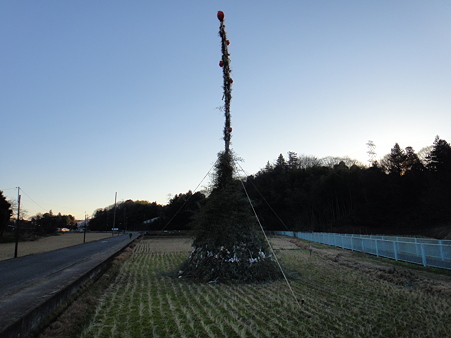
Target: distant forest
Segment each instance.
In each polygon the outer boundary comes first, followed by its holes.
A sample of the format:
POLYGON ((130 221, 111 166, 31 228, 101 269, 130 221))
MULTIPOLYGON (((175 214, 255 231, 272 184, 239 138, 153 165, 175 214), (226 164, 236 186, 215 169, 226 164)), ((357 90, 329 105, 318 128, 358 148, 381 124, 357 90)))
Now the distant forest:
MULTIPOLYGON (((254 174, 244 178, 244 184, 261 223, 266 230, 285 230, 377 234, 422 235, 440 237, 450 233, 451 221, 451 147, 448 142, 437 137, 432 145, 420 156, 410 147, 403 149, 396 143, 389 154, 367 166, 348 158, 328 158, 320 159, 310 156, 299 156, 293 152, 288 152, 286 159, 281 153, 273 164, 268 162, 265 168, 254 174)), ((117 227, 144 231, 157 230, 190 230, 189 223, 202 206, 208 194, 204 192, 190 192, 177 194, 164 206, 144 201, 127 201, 116 206, 116 217, 113 206, 97 210, 89 225, 92 230, 110 230, 115 218, 117 227)))

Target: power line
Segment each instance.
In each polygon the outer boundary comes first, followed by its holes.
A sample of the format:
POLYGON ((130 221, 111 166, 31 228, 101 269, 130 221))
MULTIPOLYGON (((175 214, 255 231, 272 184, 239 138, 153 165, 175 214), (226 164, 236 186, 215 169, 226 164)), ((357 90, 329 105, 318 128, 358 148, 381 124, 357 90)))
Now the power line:
MULTIPOLYGON (((43 207, 42 205, 38 203, 32 198, 21 188, 20 187, 21 192, 25 194, 29 200, 39 207, 41 209, 46 212, 48 211, 48 208, 43 207)), ((79 211, 83 211, 82 209, 78 209, 76 208, 58 205, 56 205, 48 203, 44 203, 44 204, 48 204, 50 207, 51 208, 61 208, 79 211)), ((10 188, 8 189, 4 189, 7 190, 16 189, 18 188, 10 188)))
POLYGON ((33 200, 22 188, 20 188, 22 192, 23 193, 35 204, 43 210, 46 211, 46 209, 33 200))
POLYGON ((1 191, 14 190, 18 188, 15 187, 13 188, 0 189, 1 191))

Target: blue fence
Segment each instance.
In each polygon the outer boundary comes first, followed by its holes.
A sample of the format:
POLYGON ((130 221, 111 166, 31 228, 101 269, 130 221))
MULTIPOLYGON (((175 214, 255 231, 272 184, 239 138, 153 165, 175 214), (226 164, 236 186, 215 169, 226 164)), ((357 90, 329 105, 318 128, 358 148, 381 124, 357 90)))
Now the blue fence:
POLYGON ((367 253, 379 256, 422 265, 442 268, 451 269, 451 240, 441 240, 425 238, 419 238, 388 236, 360 235, 347 234, 325 233, 293 232, 289 231, 273 231, 272 234, 284 235, 348 249, 367 253))

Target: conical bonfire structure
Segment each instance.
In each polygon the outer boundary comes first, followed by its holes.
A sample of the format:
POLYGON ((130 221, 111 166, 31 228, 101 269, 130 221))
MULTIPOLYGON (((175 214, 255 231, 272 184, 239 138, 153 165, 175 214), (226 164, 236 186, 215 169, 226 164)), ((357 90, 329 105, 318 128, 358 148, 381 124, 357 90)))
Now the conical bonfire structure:
POLYGON ((230 110, 231 94, 233 81, 230 75, 230 61, 228 49, 229 41, 226 35, 223 12, 219 11, 217 15, 220 22, 220 30, 222 58, 219 63, 223 70, 224 110, 225 118, 224 133, 225 149, 219 153, 215 166, 215 170, 212 191, 205 205, 195 219, 193 223, 196 235, 193 244, 193 250, 189 257, 182 265, 179 272, 180 278, 191 278, 202 282, 215 281, 227 281, 260 282, 282 278, 282 274, 275 259, 271 254, 269 246, 254 214, 242 186, 241 182, 234 177, 235 169, 233 152, 230 148, 231 132, 232 132, 230 110))

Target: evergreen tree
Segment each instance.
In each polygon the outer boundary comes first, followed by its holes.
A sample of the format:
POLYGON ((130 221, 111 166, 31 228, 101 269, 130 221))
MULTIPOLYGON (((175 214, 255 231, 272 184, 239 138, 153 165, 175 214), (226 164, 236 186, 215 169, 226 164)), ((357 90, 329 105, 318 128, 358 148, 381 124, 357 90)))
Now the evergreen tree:
POLYGON ((406 157, 405 162, 403 166, 405 171, 410 173, 415 174, 424 170, 424 166, 418 156, 415 152, 412 147, 406 147, 405 150, 406 157))
POLYGON ((3 191, 0 190, 0 237, 2 237, 5 229, 12 214, 11 204, 8 202, 3 194, 3 191))
POLYGON ((451 173, 451 148, 450 144, 446 141, 439 138, 439 136, 436 136, 431 153, 427 157, 428 162, 427 167, 430 171, 437 172, 447 173, 451 173))
POLYGON ((451 185, 451 147, 449 143, 437 136, 435 140, 431 151, 427 158, 428 162, 427 166, 429 177, 427 194, 426 195, 426 205, 424 209, 428 216, 428 221, 433 224, 451 224, 451 189, 449 188, 451 185))
POLYGON ((283 155, 281 153, 277 159, 275 166, 275 170, 278 171, 285 171, 288 167, 288 165, 283 155))
POLYGON ((404 166, 406 159, 406 155, 404 151, 400 147, 398 143, 396 143, 389 154, 384 157, 382 161, 382 165, 386 170, 389 174, 398 175, 402 175, 404 172, 404 166))

